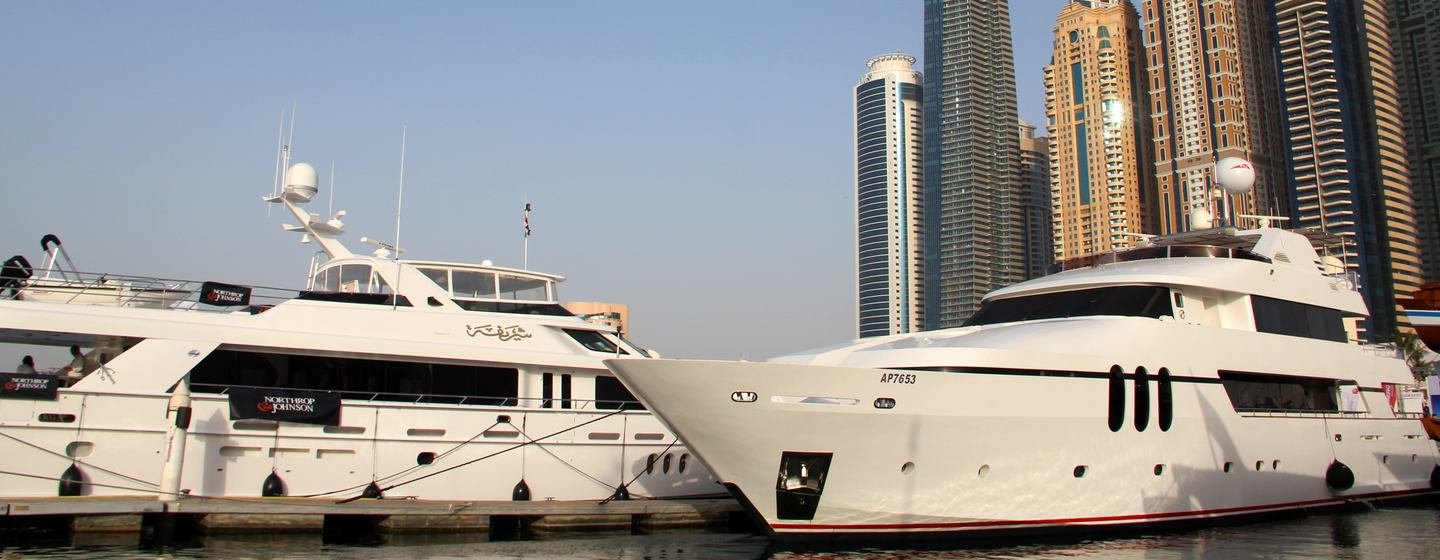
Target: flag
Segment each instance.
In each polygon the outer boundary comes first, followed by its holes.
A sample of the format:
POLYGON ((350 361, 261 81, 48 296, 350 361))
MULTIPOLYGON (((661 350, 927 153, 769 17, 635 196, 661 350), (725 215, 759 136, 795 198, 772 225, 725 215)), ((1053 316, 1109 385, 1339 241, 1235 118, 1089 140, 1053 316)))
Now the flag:
POLYGON ((525 206, 524 213, 524 233, 527 238, 531 236, 531 229, 529 223, 528 216, 532 209, 531 204, 527 202, 525 206))

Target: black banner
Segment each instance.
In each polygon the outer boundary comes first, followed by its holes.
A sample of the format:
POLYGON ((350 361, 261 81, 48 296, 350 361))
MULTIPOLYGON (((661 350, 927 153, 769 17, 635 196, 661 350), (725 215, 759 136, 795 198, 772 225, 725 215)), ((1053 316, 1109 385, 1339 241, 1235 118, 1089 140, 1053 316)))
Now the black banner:
POLYGON ((340 425, 341 400, 339 393, 331 392, 278 389, 241 388, 233 387, 228 390, 231 419, 256 419, 336 426, 340 425))
POLYGON ((198 299, 200 303, 217 306, 244 306, 250 304, 251 288, 242 286, 207 281, 202 284, 200 295, 198 299))
POLYGON ((45 375, 10 373, 0 373, 0 398, 14 398, 56 400, 58 396, 58 378, 51 375, 45 375))

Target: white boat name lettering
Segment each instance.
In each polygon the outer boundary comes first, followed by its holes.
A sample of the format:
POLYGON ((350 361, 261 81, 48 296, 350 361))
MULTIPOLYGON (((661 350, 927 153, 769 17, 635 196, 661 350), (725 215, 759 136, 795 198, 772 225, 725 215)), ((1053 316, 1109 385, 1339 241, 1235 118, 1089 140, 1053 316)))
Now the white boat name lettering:
POLYGON ((881 383, 912 384, 915 384, 917 380, 917 376, 914 374, 882 373, 880 380, 881 383))

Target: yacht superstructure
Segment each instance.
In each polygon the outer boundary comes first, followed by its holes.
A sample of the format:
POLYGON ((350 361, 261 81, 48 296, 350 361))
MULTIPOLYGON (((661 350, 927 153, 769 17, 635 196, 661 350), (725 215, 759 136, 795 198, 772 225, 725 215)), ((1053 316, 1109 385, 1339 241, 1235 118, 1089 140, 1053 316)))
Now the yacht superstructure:
POLYGON ((1421 411, 1405 411, 1386 396, 1415 379, 1394 349, 1355 342, 1354 324, 1367 310, 1345 268, 1316 250, 1340 238, 1316 232, 1221 227, 1153 239, 1150 244, 993 292, 964 327, 875 338, 757 363, 709 361, 612 359, 606 364, 677 432, 776 539, 912 538, 1047 533, 1210 521, 1228 517, 1295 512, 1350 502, 1440 496, 1440 455, 1419 421, 1421 411))
POLYGON ((648 352, 619 337, 614 329, 584 322, 556 303, 560 276, 490 265, 402 260, 383 242, 374 254, 352 254, 341 241, 343 212, 325 219, 300 208, 318 191, 316 171, 305 163, 288 168, 284 194, 266 199, 288 210, 301 224, 286 226, 319 246, 323 254, 311 266, 310 285, 298 293, 230 284, 147 280, 75 273, 62 279, 25 278, 31 270, 11 270, 12 286, 0 294, 0 342, 86 347, 83 366, 47 375, 4 374, 17 390, 0 395, 1 496, 108 495, 181 493, 196 496, 260 496, 409 497, 450 500, 586 499, 701 496, 722 493, 702 464, 601 365, 604 358, 622 356, 649 359, 648 352), (165 300, 116 299, 116 287, 162 286, 165 300))

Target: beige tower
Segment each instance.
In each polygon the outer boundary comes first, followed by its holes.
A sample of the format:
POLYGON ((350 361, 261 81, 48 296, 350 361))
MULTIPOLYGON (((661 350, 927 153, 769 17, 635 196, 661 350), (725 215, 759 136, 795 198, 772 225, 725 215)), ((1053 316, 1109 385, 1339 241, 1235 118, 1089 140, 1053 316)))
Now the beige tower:
POLYGON ((1234 214, 1287 215, 1288 207, 1273 49, 1270 2, 1262 0, 1146 0, 1142 3, 1157 185, 1158 228, 1162 234, 1189 230, 1191 212, 1198 207, 1209 209, 1215 188, 1212 176, 1214 162, 1226 157, 1243 157, 1256 165, 1257 177, 1253 192, 1235 198, 1230 217, 1215 208, 1214 217, 1232 223, 1234 214))
POLYGON ((1128 1, 1076 1, 1064 6, 1057 19, 1052 63, 1045 68, 1047 115, 1049 120, 1054 252, 1057 261, 1132 247, 1140 234, 1155 233, 1153 218, 1154 166, 1149 151, 1148 103, 1138 16, 1128 1))

